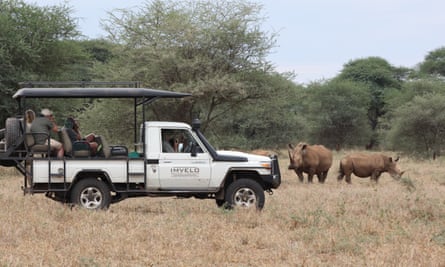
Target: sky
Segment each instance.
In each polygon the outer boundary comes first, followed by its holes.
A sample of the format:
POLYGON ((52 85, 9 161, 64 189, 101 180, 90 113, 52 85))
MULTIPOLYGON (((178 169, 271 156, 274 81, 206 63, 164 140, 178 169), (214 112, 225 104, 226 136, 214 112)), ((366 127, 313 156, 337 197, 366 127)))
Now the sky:
MULTIPOLYGON (((428 53, 434 50, 445 46, 445 14, 445 1, 441 0, 249 0, 263 6, 261 17, 265 18, 262 26, 264 31, 271 33, 277 33, 276 44, 267 59, 272 62, 278 72, 292 71, 296 74, 295 83, 306 84, 332 78, 338 75, 345 64, 352 60, 370 57, 380 57, 386 60, 395 67, 405 67, 412 68, 423 61, 428 53)), ((108 17, 107 13, 117 9, 132 9, 142 6, 147 0, 26 0, 25 2, 42 6, 65 3, 73 8, 73 16, 79 19, 79 30, 89 38, 106 37, 106 32, 101 28, 100 21, 108 17)))

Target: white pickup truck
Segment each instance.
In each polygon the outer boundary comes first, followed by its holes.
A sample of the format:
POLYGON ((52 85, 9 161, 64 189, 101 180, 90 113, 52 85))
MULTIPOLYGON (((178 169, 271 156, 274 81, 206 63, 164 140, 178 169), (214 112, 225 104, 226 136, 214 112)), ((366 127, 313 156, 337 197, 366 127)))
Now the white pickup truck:
POLYGON ((19 102, 20 110, 26 110, 26 98, 135 98, 134 150, 129 152, 126 146, 109 146, 103 136, 96 139, 100 142, 101 152, 94 156, 76 151, 76 144, 67 144, 66 138, 61 138, 66 152, 71 152, 62 159, 52 157, 49 148, 42 150, 33 149, 33 143, 29 141, 31 134, 24 131, 22 114, 7 120, 5 132, 3 149, 0 153, 0 165, 15 167, 24 174, 24 184, 23 189, 25 193, 45 193, 47 197, 66 203, 72 203, 88 209, 106 209, 112 204, 128 198, 147 196, 153 197, 162 196, 193 197, 204 199, 215 199, 217 205, 229 208, 236 206, 251 207, 262 209, 265 202, 265 191, 272 194, 272 189, 278 188, 281 182, 277 156, 262 156, 232 151, 216 151, 201 133, 199 120, 194 120, 191 126, 185 123, 145 120, 145 105, 159 98, 178 98, 190 96, 189 94, 143 88, 90 88, 80 87, 62 88, 20 88, 13 97, 19 102), (137 109, 141 105, 143 123, 136 125, 137 109))

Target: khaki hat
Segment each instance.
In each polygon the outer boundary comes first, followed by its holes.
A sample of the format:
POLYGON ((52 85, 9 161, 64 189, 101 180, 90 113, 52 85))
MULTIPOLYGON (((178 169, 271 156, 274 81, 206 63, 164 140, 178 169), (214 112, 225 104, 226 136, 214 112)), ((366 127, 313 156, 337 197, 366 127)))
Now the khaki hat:
POLYGON ((44 109, 42 109, 41 114, 44 116, 50 116, 54 113, 52 111, 46 108, 44 109))

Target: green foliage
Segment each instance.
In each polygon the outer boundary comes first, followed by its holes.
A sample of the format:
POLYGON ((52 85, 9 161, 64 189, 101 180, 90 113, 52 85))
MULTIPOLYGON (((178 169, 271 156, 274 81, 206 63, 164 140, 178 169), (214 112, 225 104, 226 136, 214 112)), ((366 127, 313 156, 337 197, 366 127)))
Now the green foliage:
POLYGON ((386 117, 391 116, 391 111, 399 107, 412 100, 416 96, 420 96, 433 93, 438 93, 443 92, 444 86, 443 81, 432 79, 419 79, 414 81, 404 82, 402 90, 389 90, 385 95, 385 101, 387 104, 387 109, 390 113, 386 117))
POLYGON ((113 42, 121 45, 115 47, 108 63, 94 66, 98 76, 105 80, 139 80, 147 87, 193 93, 193 97, 179 101, 163 101, 150 106, 151 119, 183 121, 189 122, 197 116, 202 120, 202 130, 213 129, 208 134, 210 138, 220 140, 217 133, 221 129, 227 129, 226 136, 241 132, 241 140, 251 140, 271 124, 264 122, 255 124, 253 118, 264 117, 274 117, 266 121, 280 121, 276 114, 286 113, 280 109, 288 103, 271 103, 272 96, 280 94, 286 96, 290 87, 296 87, 284 75, 274 79, 273 69, 266 59, 268 52, 275 45, 274 35, 259 30, 262 19, 258 15, 261 7, 257 4, 243 1, 159 1, 155 0, 148 2, 136 11, 128 10, 119 10, 110 14, 109 18, 104 24, 113 42), (249 115, 241 119, 239 114, 249 115), (281 79, 286 84, 283 88, 281 79))
POLYGON ((445 144, 443 134, 445 131, 445 93, 429 93, 427 94, 414 96, 412 100, 399 107, 394 110, 394 114, 391 123, 391 128, 388 133, 388 141, 395 149, 411 153, 416 152, 425 155, 439 154, 445 144))
POLYGON ((112 59, 113 55, 112 50, 116 45, 106 40, 100 39, 96 39, 94 40, 86 40, 79 42, 79 43, 88 54, 95 62, 100 63, 106 63, 110 61, 112 59))
POLYGON ((60 41, 74 38, 80 34, 76 29, 76 23, 69 15, 71 11, 67 6, 57 6, 39 7, 25 4, 23 1, 13 0, 0 2, 0 22, 2 26, 0 29, 0 36, 2 36, 2 41, 1 58, 6 60, 2 61, 0 72, 4 75, 1 80, 4 85, 10 85, 11 79, 4 79, 8 77, 17 79, 32 78, 28 75, 45 73, 47 76, 54 71, 60 71, 59 68, 64 56, 74 52, 63 49, 66 44, 60 41), (60 60, 51 60, 54 55, 63 58, 60 60))
POLYGON ((378 57, 371 57, 363 59, 358 59, 351 61, 344 65, 343 69, 340 74, 338 78, 340 79, 349 80, 366 83, 374 86, 382 88, 387 87, 400 87, 400 82, 396 78, 396 72, 400 75, 396 68, 392 67, 386 60, 378 57))
POLYGON ((80 34, 76 29, 76 21, 70 17, 71 10, 64 5, 39 7, 17 0, 0 1, 0 34, 1 38, 0 59, 0 125, 4 123, 6 117, 13 115, 16 110, 16 103, 10 100, 12 95, 18 87, 18 82, 32 80, 78 79, 77 74, 82 72, 79 63, 85 59, 83 52, 72 40, 80 34))
MULTIPOLYGON (((151 104, 145 115, 150 120, 171 120, 189 122, 198 116, 202 122, 202 128, 215 147, 248 149, 284 147, 286 143, 305 141, 333 146, 350 147, 381 143, 386 148, 409 151, 420 151, 424 154, 440 153, 443 146, 443 77, 445 73, 445 47, 431 51, 419 65, 419 71, 407 68, 391 66, 386 60, 378 57, 360 58, 346 63, 340 74, 332 80, 301 87, 292 82, 293 74, 277 73, 266 57, 275 44, 275 33, 262 32, 261 27, 264 18, 260 17, 261 5, 243 0, 198 0, 194 1, 150 0, 134 10, 123 9, 111 12, 103 24, 109 35, 107 39, 81 40, 70 8, 65 5, 40 7, 17 0, 8 0, 0 2, 0 101, 0 124, 16 112, 16 103, 10 99, 22 80, 64 80, 139 81, 146 87, 193 93, 193 97, 177 100, 164 100, 151 104)), ((29 105, 38 112, 44 106, 54 110, 60 125, 68 115, 80 118, 84 133, 95 132, 105 136, 113 143, 131 145, 133 136, 127 136, 133 126, 132 104, 125 101, 62 101, 36 100, 29 105)))
POLYGON ((366 84, 348 81, 334 80, 323 84, 313 84, 308 87, 307 98, 304 103, 307 120, 310 122, 309 129, 310 142, 315 143, 319 143, 334 147, 338 146, 342 147, 347 146, 349 147, 359 145, 364 146, 371 134, 371 130, 367 121, 367 114, 370 98, 366 84))
POLYGON ((212 142, 217 146, 225 148, 243 148, 247 149, 268 148, 279 148, 284 147, 288 143, 301 138, 305 135, 306 130, 303 116, 299 116, 297 109, 302 96, 303 88, 296 87, 292 82, 278 74, 267 75, 259 74, 246 79, 250 79, 251 83, 261 90, 266 90, 267 94, 260 98, 256 99, 246 100, 242 105, 232 109, 225 113, 223 118, 216 124, 209 128, 207 132, 212 142))
MULTIPOLYGON (((134 142, 134 125, 133 106, 134 102, 130 100, 114 99, 107 99, 105 100, 95 101, 86 107, 84 111, 78 114, 77 119, 79 120, 82 134, 85 135, 90 133, 94 133, 97 135, 104 136, 109 143, 115 145, 125 145, 130 148, 134 142)), ((139 121, 136 127, 140 125, 139 121)))
POLYGON ((392 66, 384 59, 377 57, 370 57, 363 59, 358 59, 345 64, 343 69, 337 79, 354 81, 363 83, 367 85, 370 92, 370 104, 368 108, 368 120, 371 128, 374 132, 369 141, 369 146, 371 147, 378 143, 378 139, 377 130, 379 126, 379 120, 386 112, 385 94, 390 90, 401 88, 402 80, 409 75, 409 71, 405 68, 396 68, 392 66))
POLYGON ((441 47, 428 53, 428 54, 425 58, 424 63, 423 61, 420 65, 419 71, 424 74, 427 74, 435 76, 445 76, 445 47, 441 47))

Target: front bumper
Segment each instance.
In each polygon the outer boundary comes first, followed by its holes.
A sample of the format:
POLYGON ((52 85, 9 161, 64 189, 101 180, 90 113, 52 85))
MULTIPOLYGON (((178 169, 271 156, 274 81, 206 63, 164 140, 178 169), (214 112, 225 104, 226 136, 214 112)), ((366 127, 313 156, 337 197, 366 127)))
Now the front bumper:
POLYGON ((281 177, 279 165, 278 161, 278 157, 276 155, 272 155, 274 156, 271 156, 272 164, 271 174, 269 175, 263 175, 262 177, 262 181, 263 179, 266 188, 264 189, 275 189, 279 187, 281 183, 281 177))

